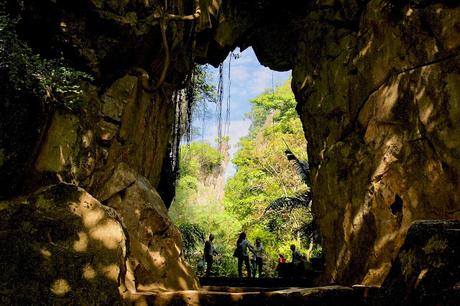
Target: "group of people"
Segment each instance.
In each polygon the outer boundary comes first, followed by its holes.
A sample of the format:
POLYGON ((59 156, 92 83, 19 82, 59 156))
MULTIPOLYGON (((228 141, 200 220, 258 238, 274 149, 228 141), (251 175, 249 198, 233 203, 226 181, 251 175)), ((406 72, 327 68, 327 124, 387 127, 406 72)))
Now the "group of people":
POLYGON ((254 246, 250 244, 246 237, 246 232, 241 232, 236 243, 236 247, 233 256, 238 258, 238 273, 239 277, 242 277, 242 267, 244 262, 246 268, 248 277, 251 277, 251 273, 255 277, 257 271, 258 269, 258 276, 260 277, 262 276, 263 258, 263 247, 260 238, 257 238, 254 246), (253 253, 253 270, 251 268, 248 250, 253 253))
MULTIPOLYGON (((258 278, 262 277, 263 265, 264 264, 263 257, 264 249, 260 238, 256 238, 255 244, 253 246, 247 239, 246 232, 241 232, 238 238, 233 256, 237 258, 238 262, 238 274, 240 278, 243 276, 243 264, 245 265, 248 277, 256 277, 258 271, 258 278), (254 255, 250 261, 249 253, 250 252, 254 255)), ((204 259, 206 263, 206 276, 209 277, 211 273, 211 269, 214 260, 213 257, 219 254, 213 246, 214 235, 210 233, 209 238, 205 243, 204 252, 204 259)), ((300 264, 304 262, 305 258, 296 248, 295 245, 291 245, 292 257, 292 261, 291 265, 295 267, 299 266, 300 264)), ((283 265, 288 266, 284 257, 281 253, 278 261, 278 265, 276 269, 280 275, 284 272, 283 265)))

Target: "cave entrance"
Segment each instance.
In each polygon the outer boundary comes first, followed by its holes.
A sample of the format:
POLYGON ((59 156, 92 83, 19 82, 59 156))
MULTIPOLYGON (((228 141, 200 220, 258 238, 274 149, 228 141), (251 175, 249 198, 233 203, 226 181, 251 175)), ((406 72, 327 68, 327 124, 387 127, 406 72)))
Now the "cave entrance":
MULTIPOLYGON (((210 274, 212 279, 202 279, 202 283, 227 285, 235 283, 230 278, 238 276, 237 261, 233 255, 238 234, 245 231, 252 246, 259 237, 264 249, 262 272, 258 271, 257 264, 251 265, 262 278, 277 278, 279 273, 296 273, 276 270, 281 253, 290 263, 292 254, 291 244, 308 260, 304 262, 310 266, 313 261, 316 272, 321 270, 322 251, 314 225, 310 208, 311 200, 309 173, 306 152, 306 142, 301 123, 295 108, 297 103, 290 85, 291 71, 275 72, 261 65, 251 48, 243 51, 231 52, 224 62, 216 69, 209 66, 202 66, 195 72, 198 76, 195 86, 197 100, 192 110, 194 118, 191 122, 190 134, 182 140, 180 151, 180 172, 176 189, 176 196, 169 211, 172 219, 178 226, 183 236, 185 257, 199 276, 207 275, 203 259, 203 248, 209 234, 213 233, 215 248, 219 254, 215 257, 210 274)), ((284 280, 280 285, 287 286, 284 280)))

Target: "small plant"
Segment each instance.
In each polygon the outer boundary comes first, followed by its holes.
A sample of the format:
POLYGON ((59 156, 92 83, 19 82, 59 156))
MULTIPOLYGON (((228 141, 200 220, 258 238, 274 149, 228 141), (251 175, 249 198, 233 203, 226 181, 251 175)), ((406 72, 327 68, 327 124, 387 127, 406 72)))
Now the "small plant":
POLYGON ((93 79, 89 75, 66 66, 63 59, 46 59, 35 53, 25 42, 21 40, 16 32, 16 27, 20 20, 19 18, 13 19, 0 8, 0 74, 7 76, 7 80, 14 91, 19 92, 30 91, 46 104, 53 104, 62 106, 69 110, 77 110, 83 106, 83 92, 79 83, 84 79, 93 79))

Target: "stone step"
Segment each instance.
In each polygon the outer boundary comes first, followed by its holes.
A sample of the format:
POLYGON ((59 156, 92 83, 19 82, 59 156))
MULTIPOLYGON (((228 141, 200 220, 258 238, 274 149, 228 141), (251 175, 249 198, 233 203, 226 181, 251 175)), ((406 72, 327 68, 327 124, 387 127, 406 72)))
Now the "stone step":
POLYGON ((168 292, 153 294, 138 295, 135 301, 133 296, 133 305, 141 305, 164 306, 170 305, 181 306, 224 306, 228 305, 237 306, 272 306, 292 306, 297 305, 320 306, 324 305, 333 306, 363 306, 362 297, 359 292, 350 287, 336 286, 325 286, 327 287, 303 288, 290 288, 271 290, 267 291, 266 288, 254 288, 256 287, 236 289, 234 287, 226 291, 207 291, 210 289, 223 289, 221 288, 205 288, 195 291, 186 291, 168 292))
POLYGON ((283 278, 248 278, 226 277, 201 277, 200 282, 201 286, 217 286, 240 287, 253 287, 274 288, 297 287, 313 287, 316 275, 311 277, 283 278))

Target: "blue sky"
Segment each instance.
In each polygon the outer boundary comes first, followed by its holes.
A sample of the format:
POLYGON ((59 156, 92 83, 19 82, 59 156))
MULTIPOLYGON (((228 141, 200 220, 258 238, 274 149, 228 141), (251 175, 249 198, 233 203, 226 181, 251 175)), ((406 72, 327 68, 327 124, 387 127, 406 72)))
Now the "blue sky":
MULTIPOLYGON (((228 134, 231 147, 230 151, 231 157, 236 152, 239 139, 247 135, 251 121, 245 118, 245 114, 249 112, 251 108, 250 100, 261 94, 266 89, 272 90, 272 83, 275 87, 282 84, 291 76, 291 72, 277 72, 261 65, 258 61, 251 47, 241 53, 237 49, 234 54, 239 54, 239 58, 231 60, 230 75, 231 84, 230 91, 231 95, 230 106, 230 122, 228 134)), ((196 140, 203 139, 214 145, 217 134, 217 122, 215 110, 215 104, 208 104, 210 118, 206 120, 204 128, 204 135, 199 135, 195 137, 196 140)), ((228 96, 228 56, 224 63, 224 94, 223 103, 225 106, 228 96)), ((212 81, 217 88, 218 76, 218 70, 210 66, 209 71, 211 74, 212 81)), ((200 132, 203 126, 202 119, 196 118, 194 125, 200 132)), ((226 171, 226 176, 229 177, 235 173, 235 167, 231 164, 226 171)), ((222 115, 225 119, 225 108, 222 115)))

